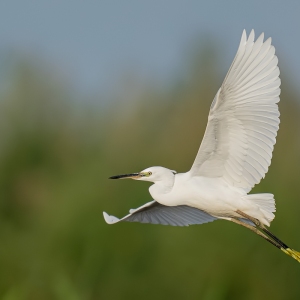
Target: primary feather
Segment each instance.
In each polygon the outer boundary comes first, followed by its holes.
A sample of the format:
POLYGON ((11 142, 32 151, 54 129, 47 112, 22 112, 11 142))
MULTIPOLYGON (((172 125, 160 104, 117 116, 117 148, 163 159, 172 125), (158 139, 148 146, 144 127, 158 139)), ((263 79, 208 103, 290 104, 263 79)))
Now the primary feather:
POLYGON ((207 126, 203 140, 193 165, 190 171, 193 176, 221 177, 231 186, 242 188, 247 192, 264 177, 271 162, 273 147, 276 141, 276 137, 279 126, 279 113, 277 103, 279 101, 280 89, 279 69, 277 65, 278 61, 270 38, 263 43, 263 33, 254 43, 254 31, 252 30, 247 40, 244 30, 237 53, 221 87, 217 93, 211 106, 207 126))

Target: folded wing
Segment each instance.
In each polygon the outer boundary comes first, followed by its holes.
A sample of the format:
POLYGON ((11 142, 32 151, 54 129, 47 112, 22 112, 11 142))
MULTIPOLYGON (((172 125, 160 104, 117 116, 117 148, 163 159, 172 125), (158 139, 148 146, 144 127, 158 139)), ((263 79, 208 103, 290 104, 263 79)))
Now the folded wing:
POLYGON ((251 31, 248 40, 244 30, 237 53, 221 87, 214 98, 209 114, 207 127, 199 150, 190 172, 192 176, 221 177, 229 184, 243 189, 247 192, 263 178, 269 167, 279 125, 279 115, 278 106, 280 91, 280 84, 278 60, 275 54, 275 49, 271 44, 270 38, 265 41, 263 33, 254 43, 254 31, 251 31))
POLYGON ((108 215, 105 211, 103 213, 105 220, 109 224, 113 224, 121 221, 134 222, 146 223, 167 225, 176 226, 187 226, 195 224, 201 224, 214 221, 214 220, 218 219, 199 209, 183 205, 179 206, 165 206, 155 201, 151 201, 140 207, 139 208, 130 210, 130 214, 129 214, 121 219, 108 215))

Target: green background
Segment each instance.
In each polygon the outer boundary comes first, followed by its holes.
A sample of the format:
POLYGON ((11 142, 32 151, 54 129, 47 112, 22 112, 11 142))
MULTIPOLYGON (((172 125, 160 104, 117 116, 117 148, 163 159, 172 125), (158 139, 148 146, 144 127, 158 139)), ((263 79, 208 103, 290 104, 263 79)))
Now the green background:
MULTIPOLYGON (((144 182, 107 180, 112 175, 139 171, 149 166, 160 165, 182 172, 189 170, 198 149, 206 124, 210 104, 223 79, 216 72, 221 57, 213 45, 207 44, 196 49, 193 56, 186 59, 186 68, 168 84, 162 86, 132 78, 116 88, 118 96, 103 104, 103 95, 97 95, 89 102, 83 94, 75 94, 56 72, 44 65, 20 58, 5 76, 5 82, 0 91, 0 299, 6 300, 39 299, 238 299, 300 299, 300 264, 246 229, 225 221, 217 221, 199 226, 177 227, 132 223, 105 224, 101 211, 122 217, 131 208, 137 207, 152 199, 147 191, 149 184, 144 182)), ((266 177, 252 192, 274 192, 278 211, 270 230, 293 248, 300 250, 299 194, 300 190, 300 121, 299 94, 288 83, 287 70, 282 67, 281 123, 271 167, 266 177)))

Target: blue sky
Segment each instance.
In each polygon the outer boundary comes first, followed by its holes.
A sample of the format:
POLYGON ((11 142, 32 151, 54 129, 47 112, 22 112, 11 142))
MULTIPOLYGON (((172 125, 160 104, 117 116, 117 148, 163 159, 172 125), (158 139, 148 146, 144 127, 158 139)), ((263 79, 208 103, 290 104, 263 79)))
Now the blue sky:
POLYGON ((5 58, 8 53, 23 54, 44 62, 63 73, 75 85, 85 91, 112 90, 125 72, 133 70, 143 78, 155 79, 164 82, 177 72, 185 61, 188 50, 196 39, 202 36, 210 36, 218 42, 221 62, 220 71, 226 73, 237 49, 241 33, 244 28, 249 32, 253 27, 258 34, 264 31, 267 36, 271 36, 279 57, 279 65, 284 65, 293 84, 300 82, 300 16, 300 1, 236 1, 230 0, 226 1, 166 0, 126 0, 97 1, 87 0, 83 1, 71 0, 28 0, 2 0, 0 4, 0 55, 5 58))

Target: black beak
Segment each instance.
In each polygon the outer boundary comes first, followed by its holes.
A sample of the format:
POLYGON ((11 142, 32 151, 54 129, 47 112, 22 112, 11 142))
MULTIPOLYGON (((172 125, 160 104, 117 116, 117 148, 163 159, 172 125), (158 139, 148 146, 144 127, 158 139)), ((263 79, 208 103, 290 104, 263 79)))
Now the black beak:
POLYGON ((128 178, 126 179, 130 178, 135 179, 141 177, 140 173, 133 173, 129 174, 125 174, 113 176, 109 177, 109 179, 124 179, 128 178))

